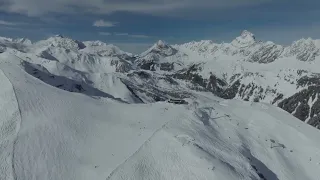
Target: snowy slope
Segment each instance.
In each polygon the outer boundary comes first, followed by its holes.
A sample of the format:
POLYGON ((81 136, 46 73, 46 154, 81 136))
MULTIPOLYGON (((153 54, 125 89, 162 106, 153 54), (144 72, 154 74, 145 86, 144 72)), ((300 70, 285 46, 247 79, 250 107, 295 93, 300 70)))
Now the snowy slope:
POLYGON ((56 36, 48 39, 37 42, 29 46, 29 50, 26 54, 22 54, 22 56, 30 57, 32 60, 36 55, 36 58, 41 58, 60 62, 72 68, 80 71, 89 72, 128 72, 131 68, 132 54, 121 51, 118 47, 112 45, 108 45, 104 43, 98 41, 94 42, 82 42, 68 38, 60 36, 56 36))
POLYGON ((193 98, 188 99, 190 105, 176 105, 163 102, 148 104, 127 104, 110 97, 102 99, 93 98, 82 94, 70 92, 54 87, 27 73, 24 65, 16 56, 3 53, 0 57, 0 81, 3 86, 0 91, 1 105, 0 124, 1 131, 0 142, 1 147, 0 156, 0 179, 87 179, 114 179, 118 180, 165 179, 199 179, 258 180, 262 179, 275 180, 291 180, 298 179, 315 180, 319 178, 320 146, 318 142, 320 135, 318 130, 305 124, 282 110, 267 104, 253 103, 231 100, 222 100, 209 93, 203 93, 191 91, 193 98))
MULTIPOLYGON (((116 98, 120 98, 124 101, 131 103, 142 102, 134 96, 121 81, 120 76, 131 69, 131 63, 130 59, 132 55, 124 52, 115 46, 97 42, 84 42, 84 43, 60 36, 56 36, 45 40, 37 42, 33 44, 26 45, 27 51, 21 51, 10 46, 5 46, 6 48, 1 56, 13 55, 18 57, 21 61, 25 62, 24 67, 27 72, 51 85, 68 91, 84 93, 88 95, 101 96, 106 97, 106 93, 116 98), (109 51, 114 53, 107 54, 109 51), (120 72, 118 74, 114 72, 120 72)), ((9 39, 8 42, 13 42, 14 40, 9 39)))
MULTIPOLYGON (((106 104, 94 99, 78 94, 74 94, 60 90, 44 83, 25 72, 17 65, 5 62, 1 58, 1 70, 5 73, 0 79, 10 85, 9 80, 13 83, 14 90, 7 88, 6 94, 15 93, 18 102, 22 119, 20 128, 18 124, 14 126, 15 118, 8 125, 17 127, 10 132, 20 131, 15 137, 14 147, 12 160, 14 171, 13 176, 20 179, 105 179, 109 172, 135 151, 156 129, 160 128, 165 121, 149 121, 155 116, 161 117, 162 107, 151 108, 147 105, 126 106, 115 101, 109 100, 106 104), (151 112, 146 114, 140 113, 134 113, 139 110, 142 112, 151 112), (99 165, 99 169, 94 167, 99 165)), ((174 118, 174 114, 163 115, 164 120, 174 118)), ((19 111, 14 109, 14 103, 8 114, 14 111, 19 115, 19 111)), ((2 129, 9 131, 10 130, 3 124, 2 129)), ((14 57, 8 61, 15 61, 14 57)), ((9 155, 12 156, 12 149, 9 155)))

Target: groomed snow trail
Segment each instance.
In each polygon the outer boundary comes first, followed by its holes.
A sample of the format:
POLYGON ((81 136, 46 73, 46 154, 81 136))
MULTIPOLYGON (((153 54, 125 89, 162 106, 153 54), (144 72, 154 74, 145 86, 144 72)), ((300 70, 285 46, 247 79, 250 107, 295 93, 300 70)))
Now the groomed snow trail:
MULTIPOLYGON (((115 172, 117 172, 121 167, 122 166, 128 161, 132 158, 142 150, 144 146, 146 146, 159 131, 163 130, 167 125, 169 123, 172 121, 174 121, 174 119, 171 120, 165 123, 150 136, 139 148, 137 151, 136 151, 122 163, 115 168, 110 174, 106 180, 110 180, 115 172)), ((167 109, 163 110, 166 111, 166 110, 167 109)))

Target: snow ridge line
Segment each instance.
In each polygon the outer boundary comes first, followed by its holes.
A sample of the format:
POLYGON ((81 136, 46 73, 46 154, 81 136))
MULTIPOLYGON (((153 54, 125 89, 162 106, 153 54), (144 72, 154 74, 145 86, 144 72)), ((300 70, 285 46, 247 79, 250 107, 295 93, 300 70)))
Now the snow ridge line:
POLYGON ((177 119, 174 119, 170 120, 165 123, 152 134, 135 152, 120 164, 113 170, 112 171, 106 179, 106 180, 110 180, 110 179, 117 170, 130 159, 136 155, 147 143, 151 141, 151 140, 155 135, 156 134, 164 128, 172 121, 176 120, 177 119))
POLYGON ((20 129, 22 122, 22 118, 20 106, 19 102, 17 98, 15 87, 13 85, 11 81, 2 69, 0 67, 0 70, 8 80, 10 83, 12 87, 14 95, 15 95, 16 102, 18 106, 18 110, 20 118, 20 120, 17 124, 16 136, 13 141, 12 152, 12 156, 11 160, 12 166, 12 175, 14 180, 17 180, 17 176, 15 170, 14 161, 15 157, 14 155, 15 147, 17 140, 20 130, 20 129))

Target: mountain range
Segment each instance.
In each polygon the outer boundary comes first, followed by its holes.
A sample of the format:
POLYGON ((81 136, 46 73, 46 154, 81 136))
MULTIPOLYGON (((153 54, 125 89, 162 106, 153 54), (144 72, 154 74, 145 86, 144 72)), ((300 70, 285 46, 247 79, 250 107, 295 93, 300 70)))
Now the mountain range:
POLYGON ((244 31, 230 43, 217 43, 210 40, 171 45, 161 40, 139 55, 123 51, 116 46, 99 41, 80 41, 59 35, 35 42, 25 39, 0 38, 0 81, 2 85, 0 92, 0 150, 0 179, 159 179, 233 179, 272 180, 315 179, 319 178, 320 148, 318 143, 320 124, 320 68, 320 40, 301 39, 288 46, 278 45, 272 42, 259 41, 252 32, 244 31), (183 100, 187 103, 183 105, 170 104, 170 100, 183 100))
MULTIPOLYGON (((188 96, 187 93, 180 93, 189 89, 211 92, 216 95, 225 99, 240 99, 246 101, 269 103, 280 107, 301 120, 314 126, 319 127, 320 100, 318 99, 320 80, 320 72, 318 68, 320 63, 320 40, 302 39, 294 42, 288 46, 278 45, 272 42, 258 41, 251 32, 243 31, 240 36, 235 38, 232 42, 219 44, 210 40, 206 40, 176 45, 170 45, 160 40, 143 53, 136 55, 122 51, 116 46, 98 41, 91 41, 83 42, 64 37, 60 35, 34 43, 27 39, 20 39, 0 38, 0 51, 10 53, 32 64, 33 68, 40 71, 45 71, 52 75, 61 76, 86 85, 97 88, 102 92, 113 94, 126 102, 152 102, 166 99, 172 97, 188 96), (125 86, 124 92, 115 92, 113 82, 118 86, 125 86)), ((61 83, 63 87, 68 85, 61 83)))

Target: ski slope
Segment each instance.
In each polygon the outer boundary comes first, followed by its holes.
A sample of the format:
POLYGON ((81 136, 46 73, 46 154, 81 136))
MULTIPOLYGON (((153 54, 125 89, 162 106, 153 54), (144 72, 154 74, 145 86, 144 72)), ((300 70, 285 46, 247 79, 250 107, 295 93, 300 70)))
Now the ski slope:
POLYGON ((50 85, 26 72, 21 59, 6 54, 0 56, 0 129, 0 179, 17 180, 59 180, 66 179, 89 180, 132 180, 195 179, 204 180, 208 179, 227 180, 317 180, 320 174, 320 145, 318 141, 320 137, 319 131, 295 118, 284 111, 266 104, 252 103, 233 100, 226 101, 209 94, 190 91, 196 97, 188 100, 190 105, 176 105, 163 102, 148 104, 129 104, 119 101, 111 96, 107 97, 98 97, 65 91, 50 85))

